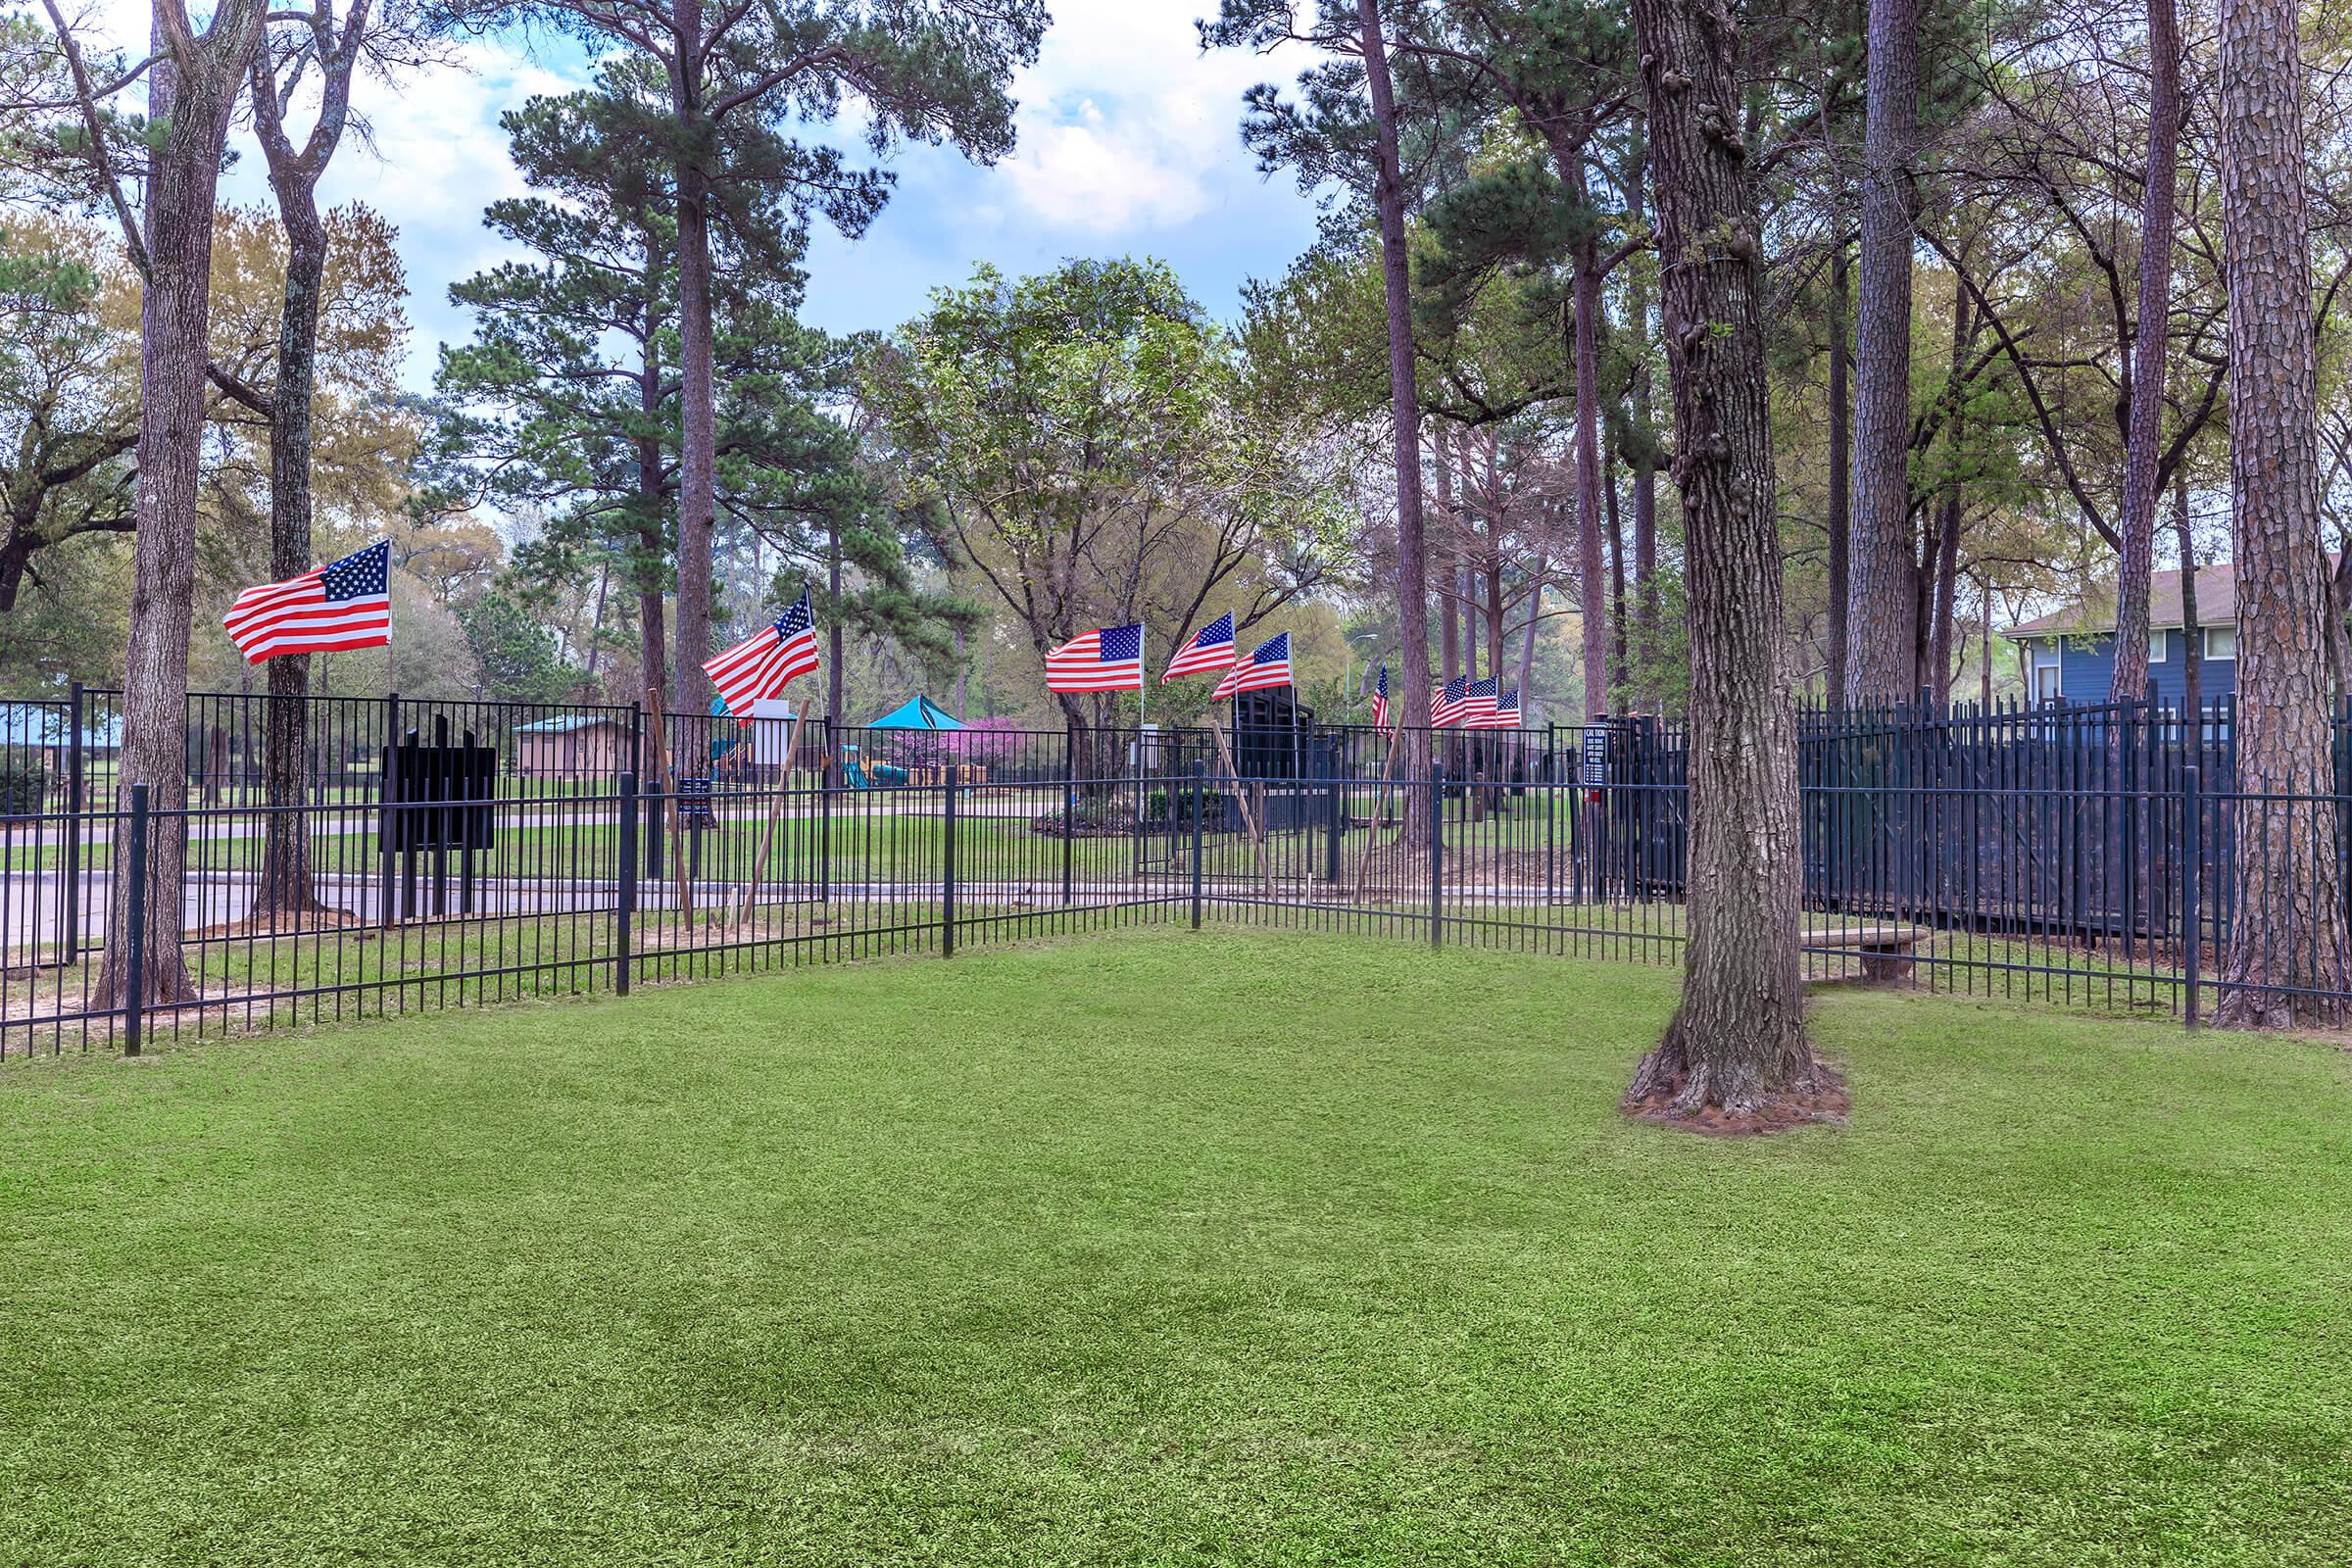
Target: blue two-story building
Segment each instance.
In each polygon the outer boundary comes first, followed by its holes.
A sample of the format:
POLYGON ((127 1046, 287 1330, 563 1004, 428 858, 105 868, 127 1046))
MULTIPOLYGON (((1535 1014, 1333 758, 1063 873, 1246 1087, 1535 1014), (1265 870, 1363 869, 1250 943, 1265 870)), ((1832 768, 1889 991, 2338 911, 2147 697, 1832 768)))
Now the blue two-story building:
MULTIPOLYGON (((2032 702, 2099 703, 2110 698, 2114 663, 2115 597, 2111 584, 2079 604, 2012 627, 2003 634, 2018 650, 2021 674, 2032 702)), ((2199 568, 2196 575, 2196 604, 2203 653, 2199 686, 2206 702, 2235 693, 2235 599, 2233 567, 2221 564, 2199 568)), ((2183 629, 2180 571, 2154 571, 2151 582, 2149 674, 2161 704, 2176 708, 2184 701, 2186 635, 2183 629)))

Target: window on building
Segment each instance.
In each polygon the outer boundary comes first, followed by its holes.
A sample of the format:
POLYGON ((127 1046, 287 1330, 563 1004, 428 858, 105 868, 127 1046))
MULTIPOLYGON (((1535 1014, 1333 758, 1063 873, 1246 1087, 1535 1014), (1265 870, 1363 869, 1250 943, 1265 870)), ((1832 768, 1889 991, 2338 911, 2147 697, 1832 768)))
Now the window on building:
POLYGON ((2149 636, 2148 662, 2152 664, 2168 662, 2171 632, 2161 629, 2152 629, 2149 636))
POLYGON ((2204 629, 2204 658, 2209 661, 2235 661, 2235 637, 2233 628, 2217 627, 2204 629))

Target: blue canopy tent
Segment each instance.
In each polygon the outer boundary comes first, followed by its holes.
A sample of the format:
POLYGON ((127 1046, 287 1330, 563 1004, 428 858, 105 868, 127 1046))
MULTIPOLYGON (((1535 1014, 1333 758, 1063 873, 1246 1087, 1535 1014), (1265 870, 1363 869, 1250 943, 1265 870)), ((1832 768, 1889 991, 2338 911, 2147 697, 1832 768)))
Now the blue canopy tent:
POLYGON ((964 723, 926 697, 918 695, 895 710, 869 723, 866 728, 875 729, 929 730, 951 731, 964 729, 964 723))

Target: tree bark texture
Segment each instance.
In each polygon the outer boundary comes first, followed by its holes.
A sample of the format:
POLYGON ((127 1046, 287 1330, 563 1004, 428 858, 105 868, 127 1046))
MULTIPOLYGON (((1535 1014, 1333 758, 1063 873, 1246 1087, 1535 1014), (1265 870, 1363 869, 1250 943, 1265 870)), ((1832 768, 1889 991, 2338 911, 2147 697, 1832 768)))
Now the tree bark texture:
POLYGON ((1849 643, 1847 614, 1850 590, 1851 393, 1849 388, 1851 283, 1848 247, 1839 211, 1831 264, 1828 437, 1829 493, 1827 502, 1829 630, 1826 688, 1833 706, 1845 701, 1849 643))
POLYGON ((2141 211, 2141 237, 2120 531, 2121 540, 2113 693, 2134 695, 2146 690, 2150 649, 2149 603, 2161 452, 2161 417, 2166 374, 2180 133, 2181 128, 2180 53, 2174 0, 2147 0, 2150 59, 2150 89, 2146 173, 2141 211))
POLYGON ((1676 442, 1672 473, 1683 495, 1689 590, 1689 937, 1682 1003, 1662 1041, 1638 1066, 1627 1102, 1674 1117, 1763 1118, 1824 1087, 1804 1035, 1799 944, 1800 855, 1794 702, 1788 682, 1763 332, 1758 297, 1758 213, 1738 130, 1740 96, 1734 19, 1724 0, 1632 0, 1649 121, 1676 442))
MULTIPOLYGON (((1629 695, 1641 710, 1656 713, 1663 704, 1658 682, 1661 607, 1656 575, 1656 477, 1650 437, 1654 416, 1651 373, 1652 313, 1651 282, 1645 266, 1635 266, 1627 289, 1629 328, 1638 360, 1632 382, 1633 417, 1642 435, 1633 465, 1634 630, 1631 642, 1636 690, 1629 695)), ((1635 161, 1628 191, 1629 220, 1637 226, 1646 225, 1647 152, 1635 161)))
MULTIPOLYGON (((141 409, 137 458, 132 593, 123 679, 124 721, 117 774, 124 809, 133 786, 145 784, 152 810, 173 812, 187 804, 186 696, 202 444, 205 426, 212 231, 220 166, 229 120, 264 21, 261 0, 221 0, 206 32, 195 33, 175 0, 157 0, 156 29, 170 56, 150 71, 150 117, 165 122, 160 143, 151 156, 145 198, 144 243, 147 259, 141 324, 141 409)), ((166 816, 151 834, 146 894, 147 992, 152 1003, 180 1003, 193 992, 182 955, 183 820, 166 816)), ((126 977, 122 943, 109 940, 100 990, 119 1004, 126 977)), ((126 930, 129 877, 113 878, 111 932, 126 930)))
MULTIPOLYGON (((2202 628, 2196 594, 2196 559, 2185 470, 2176 466, 2174 476, 2174 521, 2181 575, 2180 584, 2182 622, 2183 710, 2192 726, 2200 725, 2203 709, 2202 678, 2202 628)), ((2201 728, 2192 727, 2188 733, 2193 737, 2201 736, 2201 728)))
POLYGON ((1911 166, 1917 134, 1917 0, 1868 0, 1866 102, 1860 231, 1846 686, 1849 699, 1894 701, 1909 697, 1917 639, 1907 467, 1911 423, 1909 395, 1914 193, 1911 166))
MULTIPOLYGON (((254 49, 249 76, 256 136, 261 145, 287 247, 275 378, 270 405, 271 580, 285 581, 313 566, 313 419, 318 330, 329 240, 317 202, 317 185, 337 148, 347 119, 350 85, 369 24, 369 0, 353 0, 340 33, 318 66, 323 79, 319 114, 302 149, 292 145, 280 111, 275 69, 267 46, 254 49)), ((260 877, 249 920, 270 921, 325 911, 313 883, 304 802, 309 771, 308 656, 281 656, 269 662, 263 772, 268 806, 260 877)))
POLYGON ((2320 530, 2316 340, 2296 8, 2274 0, 2225 0, 2220 10, 2221 153, 2230 344, 2230 481, 2237 587, 2236 849, 2230 870, 2234 905, 2216 1021, 2244 1027, 2338 1022, 2347 968, 2334 813, 2312 802, 2247 797, 2332 792, 2327 641, 2330 595, 2320 530))
POLYGON ((1963 379, 1973 335, 1969 279, 1955 276, 1949 378, 1953 402, 1946 424, 1946 436, 1955 470, 1946 477, 1939 500, 1927 658, 1921 685, 1931 692, 1938 712, 1944 711, 1954 676, 1952 659, 1961 538, 1966 518, 1966 491, 1958 471, 1958 455, 1965 447, 1967 431, 1963 379))
MULTIPOLYGON (((1381 245, 1392 398, 1392 416, 1398 514, 1397 588, 1403 687, 1396 775, 1407 781, 1426 777, 1429 765, 1425 736, 1431 709, 1425 534, 1421 487, 1419 419, 1413 353, 1409 270, 1396 108, 1377 0, 1358 0, 1360 42, 1375 131, 1377 169, 1374 192, 1381 245)), ((1420 790, 1406 789, 1403 842, 1407 848, 1426 847, 1433 827, 1420 790)))
MULTIPOLYGON (((707 731, 710 685, 701 665, 710 656, 715 500, 715 394, 709 172, 702 161, 707 143, 699 59, 674 63, 671 74, 673 109, 689 149, 678 168, 677 245, 681 446, 678 495, 677 657, 673 671, 674 716, 681 729, 680 746, 707 731)), ((701 0, 674 0, 674 24, 678 47, 700 53, 705 34, 701 0)))
POLYGON ((1441 680, 1449 681, 1459 672, 1460 650, 1459 635, 1460 611, 1457 590, 1460 538, 1460 519, 1455 508, 1452 443, 1448 425, 1435 424, 1432 444, 1435 460, 1433 466, 1442 557, 1447 564, 1445 574, 1445 590, 1440 614, 1441 680))
MULTIPOLYGON (((1588 239, 1575 246, 1572 259, 1574 317, 1575 441, 1582 649, 1587 715, 1607 713, 1611 696, 1608 674, 1608 616, 1602 585, 1605 571, 1598 425, 1597 338, 1601 309, 1601 270, 1594 241, 1588 239)), ((1573 185, 1582 198, 1582 178, 1573 185)))

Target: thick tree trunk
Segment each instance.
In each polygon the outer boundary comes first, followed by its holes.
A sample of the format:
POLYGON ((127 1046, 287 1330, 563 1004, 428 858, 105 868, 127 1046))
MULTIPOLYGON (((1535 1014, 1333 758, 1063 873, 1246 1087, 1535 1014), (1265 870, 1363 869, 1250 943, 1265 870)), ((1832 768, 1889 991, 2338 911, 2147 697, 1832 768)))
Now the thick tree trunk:
MULTIPOLYGON (((270 408, 271 578, 280 582, 310 570, 313 557, 313 426, 317 343, 328 241, 317 202, 317 185, 338 145, 347 116, 350 84, 369 24, 369 0, 352 0, 340 38, 316 65, 324 80, 318 119, 301 151, 292 146, 280 110, 276 73, 267 48, 256 48, 249 76, 250 102, 287 247, 276 372, 270 408)), ((261 872, 251 918, 258 921, 324 912, 311 876, 307 815, 293 808, 303 804, 309 767, 308 656, 282 656, 269 662, 269 704, 263 768, 268 806, 261 872)))
POLYGON ((2147 0, 2151 76, 2146 172, 2141 213, 2141 243, 2120 531, 2122 543, 2118 589, 2113 694, 2134 698, 2146 689, 2150 648, 2149 605, 2159 476, 2162 403, 2167 369, 2168 327, 2181 110, 2180 45, 2174 0, 2147 0))
MULTIPOLYGON (((678 494, 677 646, 672 708, 682 730, 681 745, 707 732, 710 685, 700 665, 711 655, 712 561, 715 525, 715 410, 712 284, 709 178, 701 148, 694 145, 678 169, 677 251, 681 444, 678 494)), ((672 63, 673 110, 682 130, 704 131, 699 60, 672 63)), ((699 48, 704 35, 701 0, 675 0, 676 34, 699 48)))
MULTIPOLYGON (((146 784, 151 808, 170 813, 187 804, 186 697, 201 456, 205 425, 212 232, 219 170, 231 112, 263 22, 261 0, 221 0, 203 35, 194 35, 173 0, 158 0, 157 28, 172 58, 150 69, 150 120, 165 122, 162 143, 150 156, 143 221, 147 265, 141 321, 141 409, 137 458, 132 593, 123 679, 124 722, 118 763, 119 806, 127 809, 132 787, 146 784)), ((146 991, 152 1003, 180 1003, 193 992, 182 955, 185 832, 180 819, 165 818, 151 835, 146 891, 146 991)), ((110 931, 101 977, 101 993, 118 1004, 125 992, 128 875, 113 877, 110 931)))
POLYGON ((1917 0, 1868 0, 1866 116, 1860 238, 1846 688, 1850 698, 1888 701, 1906 699, 1914 669, 1916 634, 1907 459, 1911 428, 1909 395, 1914 191, 1911 167, 1917 128, 1917 0))
POLYGON ((1676 421, 1674 475, 1684 501, 1690 645, 1689 929, 1682 1004, 1662 1042, 1641 1062, 1627 1096, 1629 1109, 1750 1129, 1835 1109, 1842 1102, 1805 1042, 1799 948, 1800 851, 1794 702, 1789 688, 1762 321, 1758 301, 1759 218, 1738 130, 1740 95, 1733 16, 1722 0, 1631 0, 1649 118, 1661 255, 1668 258, 1662 301, 1676 421))
POLYGON ((2222 171, 2230 354, 2230 479, 2237 589, 2236 849, 2230 862, 2233 913, 2216 1019, 2241 1027, 2340 1022, 2348 968, 2334 812, 2309 802, 2246 798, 2332 792, 2327 616, 2331 612, 2328 566, 2320 535, 2316 345, 2296 8, 2269 0, 2224 0, 2220 14, 2222 171))
POLYGON ((1851 396, 1849 386, 1851 278, 1842 209, 1838 214, 1831 268, 1828 437, 1829 490, 1827 509, 1828 556, 1829 636, 1826 695, 1835 706, 1847 698, 1846 674, 1849 657, 1850 523, 1851 452, 1850 447, 1851 396))
MULTIPOLYGON (((1378 167, 1374 192, 1381 244, 1392 394, 1392 416, 1398 512, 1398 603, 1403 687, 1396 776, 1409 781, 1427 776, 1429 761, 1424 738, 1432 705, 1428 659, 1428 615, 1418 411, 1413 353, 1409 270, 1396 110, 1377 0, 1357 0, 1360 42, 1374 125, 1378 167)), ((1408 849, 1427 846, 1432 827, 1422 790, 1406 789, 1403 843, 1408 849)))

